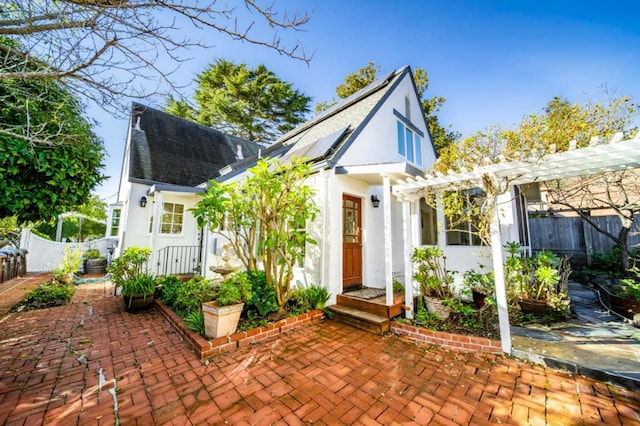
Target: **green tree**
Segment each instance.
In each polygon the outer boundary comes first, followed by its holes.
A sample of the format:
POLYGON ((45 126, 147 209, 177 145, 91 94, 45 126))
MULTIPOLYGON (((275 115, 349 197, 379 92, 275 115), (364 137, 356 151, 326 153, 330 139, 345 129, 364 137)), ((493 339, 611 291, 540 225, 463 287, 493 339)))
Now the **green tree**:
MULTIPOLYGON (((283 34, 301 29, 311 18, 306 12, 290 11, 278 5, 276 1, 264 3, 251 0, 230 3, 217 1, 179 0, 142 1, 120 0, 6 0, 0 9, 0 53, 0 63, 6 66, 0 70, 0 84, 11 79, 54 80, 61 82, 76 96, 94 101, 108 111, 119 115, 127 106, 124 101, 128 97, 145 98, 153 95, 177 90, 174 81, 178 68, 197 49, 211 49, 222 37, 271 49, 282 55, 307 62, 311 59, 298 40, 283 40, 283 34), (160 63, 172 63, 170 67, 162 67, 160 63)), ((37 126, 26 132, 0 121, 0 132, 10 136, 29 137, 31 141, 48 143, 51 134, 38 132, 37 126)))
MULTIPOLYGON (((460 133, 444 127, 440 123, 437 115, 446 101, 446 98, 438 96, 427 98, 426 93, 429 86, 429 81, 427 72, 423 68, 417 67, 413 74, 418 96, 429 130, 432 142, 437 153, 460 138, 460 133)), ((346 76, 343 83, 336 87, 336 94, 339 99, 345 99, 374 82, 381 68, 373 62, 369 62, 366 66, 353 73, 346 76)), ((316 104, 315 110, 318 114, 339 102, 335 97, 330 101, 323 101, 316 104)))
POLYGON ((211 231, 228 239, 245 268, 250 271, 256 271, 259 259, 265 269, 267 284, 275 289, 278 305, 281 310, 289 299, 294 266, 303 257, 306 245, 316 243, 306 233, 306 224, 315 219, 318 210, 313 201, 313 189, 303 182, 311 173, 311 167, 300 159, 294 158, 291 163, 282 165, 277 161, 260 160, 255 167, 249 169, 249 174, 244 181, 233 183, 219 183, 212 180, 208 189, 193 211, 201 227, 208 226, 211 231))
POLYGON ((56 81, 44 80, 12 79, 2 78, 0 82, 0 97, 3 101, 0 111, 0 122, 7 123, 14 128, 37 128, 40 135, 46 135, 47 144, 39 144, 31 140, 26 133, 24 138, 0 133, 0 218, 15 216, 18 223, 51 219, 88 201, 91 189, 105 178, 101 173, 104 150, 101 140, 93 133, 90 122, 84 118, 82 105, 72 96, 70 92, 56 81), (65 135, 73 135, 74 144, 66 143, 65 135))
POLYGON ((310 98, 293 88, 291 84, 281 80, 263 65, 259 65, 254 69, 248 68, 246 64, 237 64, 224 60, 219 60, 197 76, 198 87, 195 92, 196 108, 191 108, 186 100, 169 97, 165 111, 249 140, 269 142, 303 122, 309 110, 310 98))
MULTIPOLYGON (((62 241, 70 240, 83 241, 100 238, 104 237, 106 232, 107 206, 97 195, 91 195, 85 203, 77 207, 68 215, 63 215, 63 220, 61 234, 62 241)), ((37 223, 32 227, 41 235, 55 241, 59 217, 49 221, 42 221, 37 223)))

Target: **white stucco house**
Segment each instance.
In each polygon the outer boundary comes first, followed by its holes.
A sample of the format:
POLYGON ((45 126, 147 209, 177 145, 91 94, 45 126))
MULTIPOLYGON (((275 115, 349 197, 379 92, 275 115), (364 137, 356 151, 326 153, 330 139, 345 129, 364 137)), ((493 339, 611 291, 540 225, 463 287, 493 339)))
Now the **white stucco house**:
POLYGON ((171 115, 138 103, 133 102, 123 158, 117 202, 109 207, 109 219, 106 232, 111 241, 111 249, 116 257, 128 246, 142 246, 151 247, 153 251, 150 270, 156 274, 201 273, 202 234, 189 210, 198 200, 197 193, 204 191, 196 185, 218 176, 220 169, 247 156, 253 156, 261 149, 259 145, 171 115))
MULTIPOLYGON (((316 202, 320 210, 317 220, 307 225, 307 231, 319 245, 307 247, 304 261, 296 270, 294 284, 299 285, 320 284, 328 288, 335 303, 336 296, 361 286, 385 289, 387 304, 393 303, 392 280, 411 284, 407 245, 439 245, 445 250, 450 268, 461 273, 480 264, 491 264, 490 254, 482 251, 477 240, 461 229, 447 231, 445 218, 420 199, 404 200, 392 194, 392 188, 396 183, 420 179, 436 158, 410 68, 406 67, 392 72, 280 138, 268 147, 248 146, 252 143, 221 134, 215 137, 226 156, 208 167, 213 157, 195 156, 193 160, 169 163, 162 160, 180 145, 190 146, 191 140, 175 132, 170 140, 153 146, 149 141, 152 133, 159 139, 157 128, 164 119, 173 122, 180 119, 134 104, 122 172, 119 204, 113 206, 111 233, 117 228, 118 251, 132 245, 151 246, 158 275, 167 271, 166 264, 178 265, 181 258, 172 254, 170 247, 195 247, 188 257, 191 270, 211 277, 211 267, 216 265, 223 242, 215 235, 197 229, 189 210, 198 200, 197 193, 205 190, 208 178, 226 182, 242 179, 259 158, 278 158, 282 163, 293 156, 308 158, 314 172, 306 182, 316 190, 316 202), (188 180, 177 178, 194 166, 204 173, 188 180), (140 205, 144 196, 146 207, 140 205)), ((526 235, 515 212, 518 197, 512 192, 501 204, 503 241, 519 241, 526 244, 526 235)), ((203 134, 205 127, 189 124, 203 134)))

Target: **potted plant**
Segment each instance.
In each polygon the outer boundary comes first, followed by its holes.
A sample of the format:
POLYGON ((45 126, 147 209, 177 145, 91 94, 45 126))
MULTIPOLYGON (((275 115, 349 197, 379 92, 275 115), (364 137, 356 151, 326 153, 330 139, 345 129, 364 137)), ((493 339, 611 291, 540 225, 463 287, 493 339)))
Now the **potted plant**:
POLYGON ((121 288, 125 309, 130 312, 136 312, 148 308, 153 303, 156 284, 154 277, 148 274, 140 274, 134 278, 125 280, 121 288))
POLYGON ((62 262, 52 270, 54 277, 57 281, 66 284, 73 282, 73 273, 79 270, 82 260, 82 251, 78 248, 74 248, 65 247, 62 262))
POLYGON ((102 256, 99 250, 94 248, 87 250, 84 254, 84 260, 83 264, 85 273, 88 274, 102 274, 106 273, 107 261, 106 257, 102 256))
MULTIPOLYGON (((155 280, 153 283, 153 290, 146 269, 148 259, 151 254, 151 249, 147 247, 137 247, 133 246, 127 248, 120 256, 112 261, 108 268, 111 280, 124 296, 123 301, 127 310, 133 305, 134 295, 141 295, 143 300, 143 304, 150 305, 153 301, 153 293, 155 289, 155 280), (145 291, 150 289, 150 293, 138 293, 138 291, 145 291), (127 295, 129 299, 129 303, 127 300, 127 295)), ((139 307, 133 310, 139 310, 139 307)))
POLYGON ((466 292, 471 294, 474 305, 478 308, 482 308, 486 303, 486 298, 493 295, 495 285, 493 272, 490 272, 483 274, 472 269, 465 272, 463 278, 463 284, 466 292))
POLYGON ((428 311, 435 314, 441 319, 447 319, 450 313, 450 309, 444 302, 453 296, 450 285, 453 283, 453 273, 446 270, 446 259, 441 248, 435 247, 417 247, 412 255, 412 261, 416 266, 414 275, 414 279, 419 283, 421 292, 424 298, 428 311))
POLYGON ((218 290, 218 294, 215 301, 207 302, 202 304, 202 310, 204 314, 205 330, 205 335, 210 338, 216 338, 229 335, 235 332, 244 306, 244 302, 250 299, 252 294, 252 287, 248 274, 244 272, 237 272, 222 282, 218 290))
POLYGON ((526 258, 517 253, 516 247, 517 243, 511 243, 508 248, 510 254, 505 265, 505 272, 507 281, 513 292, 518 293, 518 304, 523 312, 541 315, 550 309, 559 312, 568 311, 567 289, 570 266, 567 259, 562 260, 552 252, 546 249, 537 253, 531 258, 526 258))

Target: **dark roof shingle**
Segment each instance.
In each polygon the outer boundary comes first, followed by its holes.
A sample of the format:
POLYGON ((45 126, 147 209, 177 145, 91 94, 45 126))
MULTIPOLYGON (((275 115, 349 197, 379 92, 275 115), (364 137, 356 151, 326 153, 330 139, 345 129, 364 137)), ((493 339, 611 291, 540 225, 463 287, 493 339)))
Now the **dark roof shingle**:
POLYGON ((240 149, 244 158, 256 155, 261 146, 253 142, 238 138, 135 102, 132 105, 129 170, 129 179, 187 186, 195 186, 218 176, 220 169, 241 159, 236 155, 240 149))

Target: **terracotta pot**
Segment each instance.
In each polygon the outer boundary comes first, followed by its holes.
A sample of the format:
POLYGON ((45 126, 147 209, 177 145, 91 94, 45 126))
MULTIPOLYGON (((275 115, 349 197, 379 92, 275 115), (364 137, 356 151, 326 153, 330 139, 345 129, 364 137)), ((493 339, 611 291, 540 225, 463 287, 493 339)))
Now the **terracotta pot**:
POLYGON ((229 335, 235 333, 243 309, 244 303, 219 307, 216 301, 203 303, 202 308, 204 314, 205 330, 205 335, 209 338, 216 338, 229 335))
POLYGON ((136 312, 144 310, 149 308, 153 303, 155 294, 151 293, 146 295, 138 295, 140 294, 132 295, 123 295, 123 301, 125 310, 129 312, 136 312))
POLYGON ((443 320, 448 318, 450 314, 451 308, 443 304, 443 300, 424 296, 424 299, 428 312, 435 314, 438 318, 443 320))

